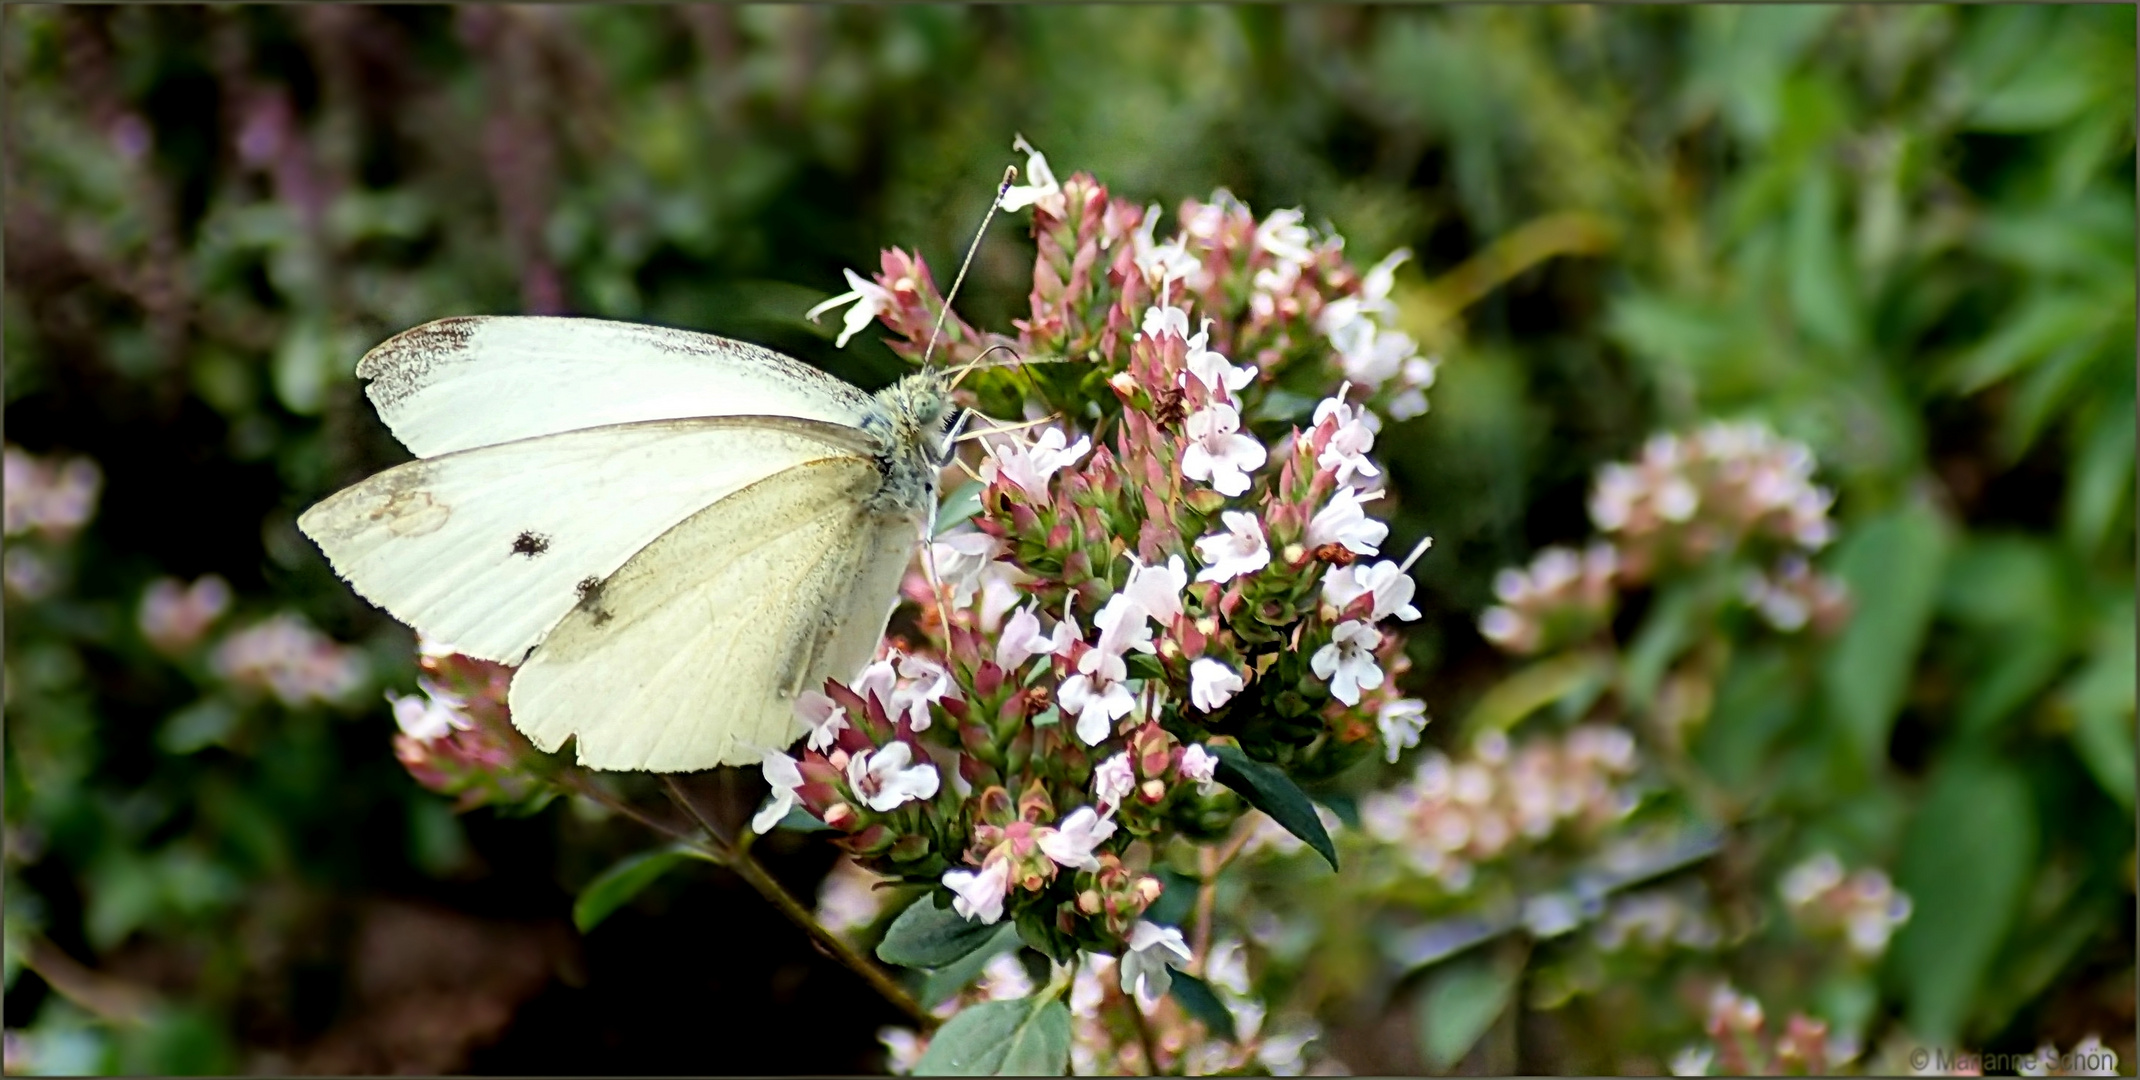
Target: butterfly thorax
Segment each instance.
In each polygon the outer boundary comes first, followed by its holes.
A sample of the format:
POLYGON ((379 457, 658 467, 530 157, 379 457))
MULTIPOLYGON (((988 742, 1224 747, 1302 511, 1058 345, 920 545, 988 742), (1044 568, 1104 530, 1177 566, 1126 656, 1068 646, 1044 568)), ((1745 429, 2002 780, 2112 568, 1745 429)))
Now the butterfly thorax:
POLYGON ((863 427, 878 439, 881 449, 876 460, 884 481, 872 501, 871 509, 881 513, 903 515, 926 514, 934 508, 937 492, 938 475, 950 455, 952 429, 961 410, 953 404, 943 377, 933 370, 908 376, 874 395, 881 411, 865 420, 863 427))

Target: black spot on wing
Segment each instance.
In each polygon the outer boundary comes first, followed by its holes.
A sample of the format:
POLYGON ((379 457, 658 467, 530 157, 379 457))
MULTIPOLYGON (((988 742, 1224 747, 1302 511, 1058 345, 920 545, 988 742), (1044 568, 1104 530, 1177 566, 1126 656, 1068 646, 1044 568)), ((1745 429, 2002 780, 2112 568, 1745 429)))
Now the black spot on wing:
POLYGON ((588 610, 592 625, 599 627, 612 620, 613 615, 600 605, 604 582, 597 576, 590 575, 577 583, 576 590, 580 599, 580 605, 588 610))
POLYGON ((531 559, 547 552, 550 544, 550 536, 530 530, 518 534, 511 547, 511 554, 526 556, 531 559))

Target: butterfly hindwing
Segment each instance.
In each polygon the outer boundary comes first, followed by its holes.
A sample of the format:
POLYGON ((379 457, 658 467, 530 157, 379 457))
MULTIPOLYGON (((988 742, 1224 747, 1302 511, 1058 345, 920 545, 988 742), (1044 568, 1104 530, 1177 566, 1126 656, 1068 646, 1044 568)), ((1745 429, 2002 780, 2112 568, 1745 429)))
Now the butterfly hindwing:
POLYGON ((874 650, 918 532, 913 518, 882 515, 868 506, 882 479, 874 461, 829 459, 798 465, 745 488, 691 517, 645 548, 568 614, 515 675, 509 698, 514 722, 538 748, 549 752, 575 737, 579 763, 593 768, 681 771, 755 762, 763 749, 787 747, 795 738, 794 696, 827 677, 851 678, 874 650))

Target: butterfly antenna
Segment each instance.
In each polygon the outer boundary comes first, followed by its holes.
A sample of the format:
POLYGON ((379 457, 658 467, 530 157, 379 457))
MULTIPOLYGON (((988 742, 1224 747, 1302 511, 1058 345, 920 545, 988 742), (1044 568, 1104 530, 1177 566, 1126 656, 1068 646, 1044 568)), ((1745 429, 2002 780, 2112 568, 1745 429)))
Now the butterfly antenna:
POLYGON ((955 389, 970 372, 982 367, 995 365, 985 365, 981 362, 993 352, 1002 351, 1010 353, 1014 358, 1010 363, 1015 364, 1022 362, 1015 350, 1007 344, 999 344, 984 351, 972 360, 958 369, 950 386, 955 389))
POLYGON ((966 433, 958 437, 956 441, 963 441, 982 438, 988 435, 1022 430, 1062 419, 1060 413, 1052 413, 1044 417, 1015 424, 1004 425, 1000 424, 990 428, 966 433))
POLYGON ((977 231, 935 322, 929 343, 925 349, 923 368, 927 368, 940 335, 941 327, 989 224, 1017 174, 1016 165, 1007 166, 997 192, 980 227, 977 231))

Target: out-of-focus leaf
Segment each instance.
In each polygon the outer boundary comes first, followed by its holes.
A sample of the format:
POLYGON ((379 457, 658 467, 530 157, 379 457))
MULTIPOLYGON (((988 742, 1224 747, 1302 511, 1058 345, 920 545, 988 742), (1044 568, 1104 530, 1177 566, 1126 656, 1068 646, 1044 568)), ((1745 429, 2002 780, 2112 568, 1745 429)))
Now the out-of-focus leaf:
POLYGON ((1610 660, 1595 652, 1575 652, 1549 658, 1527 667, 1496 684, 1483 695, 1464 721, 1463 730, 1467 739, 1474 739, 1487 732, 1506 731, 1537 710, 1598 685, 1609 677, 1610 660))
POLYGON ((934 894, 925 894, 907 907, 894 921, 877 947, 876 954, 884 962, 904 967, 941 968, 986 947, 998 936, 999 926, 966 919, 949 907, 937 908, 934 894))
POLYGON ((1185 972, 1175 971, 1170 974, 1170 993, 1191 1017, 1202 1022, 1213 1035, 1230 1042, 1237 1038, 1233 1015, 1206 982, 1185 972))
POLYGON ((982 1003, 960 1011, 937 1031, 914 1069, 914 1075, 976 1076, 1001 1075, 1062 1075, 1067 1068, 1071 1034, 1071 1017, 1067 1006, 1053 997, 982 1003))
POLYGON ((777 828, 801 832, 829 831, 830 827, 799 806, 794 806, 773 826, 777 828))
POLYGON ((1517 982, 1516 972, 1495 958, 1479 957, 1444 965, 1429 975, 1419 1003, 1418 1030, 1422 1059, 1435 1071, 1445 1071, 1458 1063, 1507 1007, 1517 982))
POLYGON ((157 741, 161 749, 174 754, 191 754, 210 746, 221 745, 236 728, 239 718, 238 710, 227 700, 219 696, 205 698, 170 715, 158 730, 157 741))
POLYGON ((1897 883, 1913 900, 1913 914, 1894 943, 1889 959, 1906 993, 1908 1030, 1936 1045, 1959 1038, 1986 972, 2012 924, 2034 863, 2038 840, 2035 807, 2023 778, 2010 766, 1979 752, 1948 759, 1939 769, 1909 831, 1897 869, 1897 883))
POLYGON ((2071 471, 2063 516, 2064 535, 2078 553, 2093 554, 2105 543, 2121 509, 2128 509, 2133 492, 2135 464, 2135 430, 2134 401, 2129 397, 2113 398, 2087 429, 2071 471))
POLYGON ((1250 804, 1268 815, 1323 856, 1334 870, 1338 865, 1334 844, 1323 826, 1312 802, 1284 772, 1277 767, 1250 759, 1236 744, 1215 742, 1209 747, 1218 759, 1216 779, 1240 795, 1250 804))
POLYGON ((1885 758, 1890 730, 1900 707, 1929 621, 1947 546, 1944 522, 1929 508, 1910 506, 1865 523, 1843 542, 1833 567, 1849 588, 1856 609, 1849 625, 1831 649, 1821 672, 1826 707, 1863 766, 1872 767, 1885 758))
POLYGON ((1970 394, 2002 379, 2068 345, 2103 331, 2113 316, 2094 296, 2078 291, 2064 290, 2043 293, 2021 300, 2017 310, 2006 316, 1988 338, 1955 359, 1949 366, 1944 377, 1957 390, 1970 394))
POLYGON ((118 1028, 118 1048, 122 1072, 138 1075, 216 1075, 230 1072, 236 1057, 221 1024, 195 1007, 169 1006, 158 1009, 141 1025, 118 1028))
POLYGON ((946 965, 928 972, 918 996, 923 1007, 932 1007, 950 998, 972 983, 995 957, 1017 949, 1022 945, 1015 924, 1006 922, 997 925, 995 935, 981 947, 946 965))
POLYGON ((600 874, 580 892, 573 905, 573 921, 580 932, 586 933, 668 871, 695 855, 684 848, 673 846, 628 856, 600 874))
POLYGON ((2076 751, 2104 791, 2130 811, 2135 805, 2135 684, 2140 672, 2136 670, 2134 613, 2129 593, 2122 607, 2112 608, 2098 629, 2091 659, 2060 691, 2073 713, 2072 741, 2076 751))
POLYGON ((1752 789, 1770 741, 1795 718, 1805 692, 1787 656, 1776 650, 1740 658, 1731 666, 1718 688, 1710 719, 1702 728, 1695 746, 1696 755, 1713 777, 1729 791, 1744 792, 1752 789))
POLYGON ((1836 180, 1831 169, 1816 166, 1802 179, 1792 211, 1788 263, 1788 288, 1793 310, 1808 336, 1834 350, 1845 350, 1858 343, 1862 320, 1852 265, 1846 257, 1837 210, 1836 180))
POLYGON ((1627 650, 1622 677, 1628 699, 1638 708, 1646 709, 1655 698, 1659 684, 1671 663, 1692 640, 1697 630, 1696 617, 1701 607, 1699 594, 1691 584, 1679 583, 1662 588, 1627 650))

